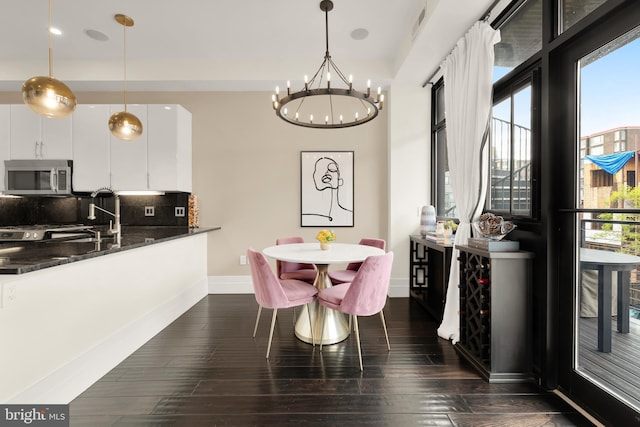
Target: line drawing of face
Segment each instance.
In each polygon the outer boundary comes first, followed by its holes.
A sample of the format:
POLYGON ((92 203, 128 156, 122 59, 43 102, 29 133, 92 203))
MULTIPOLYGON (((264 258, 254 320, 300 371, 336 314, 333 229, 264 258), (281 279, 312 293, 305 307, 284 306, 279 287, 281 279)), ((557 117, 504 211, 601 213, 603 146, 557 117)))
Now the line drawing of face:
POLYGON ((340 186, 342 186, 344 182, 342 178, 340 178, 340 173, 338 164, 333 159, 325 157, 321 157, 316 162, 313 176, 315 185, 317 190, 322 191, 328 189, 338 190, 340 186))

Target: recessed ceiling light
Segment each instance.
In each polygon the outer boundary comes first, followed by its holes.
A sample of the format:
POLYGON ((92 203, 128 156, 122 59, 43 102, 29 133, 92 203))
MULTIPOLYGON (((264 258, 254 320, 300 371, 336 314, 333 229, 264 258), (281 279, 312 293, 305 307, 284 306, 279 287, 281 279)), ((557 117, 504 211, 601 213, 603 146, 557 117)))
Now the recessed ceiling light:
POLYGON ((356 28, 358 29, 354 29, 351 33, 351 37, 355 40, 362 40, 368 37, 369 33, 367 29, 361 28, 356 28))
POLYGON ((88 29, 84 31, 86 35, 90 38, 95 40, 104 42, 109 40, 109 37, 105 34, 97 30, 89 29, 88 29))
POLYGON ((62 31, 57 28, 53 27, 50 27, 50 33, 56 35, 61 35, 62 33, 62 31))

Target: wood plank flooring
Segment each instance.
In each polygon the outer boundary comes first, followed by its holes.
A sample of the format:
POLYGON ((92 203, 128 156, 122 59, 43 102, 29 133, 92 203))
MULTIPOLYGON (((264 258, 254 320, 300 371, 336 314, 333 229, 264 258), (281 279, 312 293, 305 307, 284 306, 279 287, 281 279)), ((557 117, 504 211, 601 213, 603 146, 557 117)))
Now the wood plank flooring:
POLYGON ((617 323, 615 315, 612 320, 612 352, 604 353, 597 350, 597 318, 580 318, 579 322, 580 332, 580 345, 578 363, 582 372, 598 381, 605 387, 613 389, 623 398, 636 407, 640 407, 640 360, 638 356, 640 352, 640 327, 634 318, 630 323, 630 331, 627 335, 616 331, 617 323))
POLYGON ((355 336, 341 343, 323 347, 323 352, 296 339, 293 333, 293 313, 292 309, 279 311, 270 360, 265 359, 271 310, 264 310, 256 338, 251 338, 257 307, 253 295, 209 295, 74 400, 70 406, 70 426, 427 426, 591 426, 591 423, 555 394, 541 390, 534 384, 489 384, 478 375, 471 366, 459 357, 450 343, 436 336, 437 325, 420 305, 409 298, 390 298, 385 310, 392 351, 387 351, 379 317, 360 318, 364 372, 359 371, 355 336))

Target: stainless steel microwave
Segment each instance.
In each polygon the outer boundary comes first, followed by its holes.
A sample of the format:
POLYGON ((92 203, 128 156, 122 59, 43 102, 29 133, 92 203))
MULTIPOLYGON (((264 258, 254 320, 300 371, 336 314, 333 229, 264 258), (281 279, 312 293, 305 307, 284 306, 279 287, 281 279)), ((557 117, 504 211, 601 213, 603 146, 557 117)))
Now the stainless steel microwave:
POLYGON ((72 160, 40 159, 26 160, 5 160, 4 194, 13 195, 40 195, 44 196, 57 195, 70 195, 72 191, 71 187, 72 171, 72 160))

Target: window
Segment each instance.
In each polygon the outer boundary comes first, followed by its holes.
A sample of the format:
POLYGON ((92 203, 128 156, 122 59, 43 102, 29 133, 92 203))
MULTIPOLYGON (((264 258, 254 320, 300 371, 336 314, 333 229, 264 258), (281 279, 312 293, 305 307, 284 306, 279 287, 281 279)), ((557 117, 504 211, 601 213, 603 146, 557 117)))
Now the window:
POLYGON ((501 41, 494 46, 495 57, 494 74, 493 81, 495 82, 507 74, 516 67, 521 64, 541 50, 542 46, 542 24, 543 0, 530 0, 523 3, 519 10, 509 17, 507 21, 499 24, 501 36, 501 41))
POLYGON ((561 19, 560 19, 558 32, 561 33, 565 31, 598 7, 606 2, 606 0, 559 0, 559 10, 561 19))
POLYGON ((604 137, 603 135, 599 135, 594 137, 589 138, 589 155, 595 156, 596 155, 600 155, 604 154, 604 137))
POLYGON ((532 102, 533 74, 529 77, 505 91, 504 95, 496 100, 492 112, 490 145, 490 187, 486 204, 487 210, 510 216, 532 217, 532 129, 533 125, 532 102))
POLYGON ((455 205, 449 179, 448 157, 446 143, 446 129, 443 80, 441 78, 440 81, 434 85, 432 95, 432 169, 435 173, 432 176, 432 193, 434 196, 434 204, 436 208, 436 213, 438 217, 444 217, 455 218, 456 214, 455 205))
POLYGON ((618 130, 614 131, 614 146, 613 151, 616 152, 622 152, 626 151, 626 130, 622 129, 624 130, 618 130))
POLYGON ((613 175, 603 170, 597 169, 599 170, 591 170, 591 187, 613 187, 613 175))

